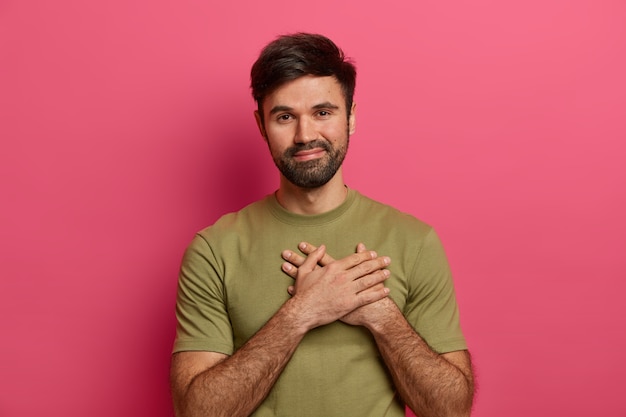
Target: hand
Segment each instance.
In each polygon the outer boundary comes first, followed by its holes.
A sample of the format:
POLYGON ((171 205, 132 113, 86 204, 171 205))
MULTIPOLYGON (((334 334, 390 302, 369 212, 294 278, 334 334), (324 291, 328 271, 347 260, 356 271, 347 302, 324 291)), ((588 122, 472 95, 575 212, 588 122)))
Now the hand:
MULTIPOLYGON (((397 307, 394 302, 386 297, 375 302, 363 305, 359 307, 342 317, 340 320, 348 324, 355 325, 362 325, 366 326, 378 318, 379 319, 387 312, 397 307)), ((299 255, 289 250, 282 251, 282 256, 287 262, 283 263, 282 267, 283 271, 296 280, 300 268, 308 258, 299 255)), ((309 243, 303 242, 299 244, 299 248, 304 254, 308 256, 314 253, 317 248, 309 243)), ((325 252, 315 267, 315 269, 325 266, 336 260, 325 252)), ((368 290, 386 290, 384 284, 381 282, 368 290)), ((360 243, 357 246, 357 253, 365 253, 367 250, 364 244, 360 243)), ((289 294, 293 295, 297 292, 293 285, 288 288, 289 294)))
POLYGON ((362 250, 339 260, 335 260, 326 253, 324 244, 317 248, 307 244, 300 247, 306 250, 307 258, 302 257, 289 251, 283 251, 283 257, 291 260, 283 264, 283 270, 295 279, 295 285, 288 290, 293 296, 292 300, 301 306, 300 315, 310 329, 339 319, 362 306, 372 303, 386 297, 389 291, 381 283, 389 277, 389 272, 386 268, 390 262, 389 257, 380 257, 373 251, 362 250))

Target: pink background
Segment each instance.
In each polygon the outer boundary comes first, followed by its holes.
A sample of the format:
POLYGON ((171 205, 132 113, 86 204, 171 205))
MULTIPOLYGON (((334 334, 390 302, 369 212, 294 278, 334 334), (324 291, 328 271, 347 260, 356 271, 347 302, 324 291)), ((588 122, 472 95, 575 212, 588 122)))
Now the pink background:
POLYGON ((172 416, 167 375, 174 330, 174 302, 179 258, 193 234, 220 216, 275 190, 277 176, 252 118, 254 106, 249 94, 249 68, 262 46, 276 35, 299 30, 326 33, 355 58, 359 69, 357 90, 358 122, 345 170, 350 186, 428 221, 438 229, 449 254, 462 310, 462 322, 476 363, 479 391, 473 416, 626 416, 626 335, 624 297, 626 290, 626 3, 619 0, 444 1, 322 2, 147 0, 80 1, 0 0, 0 246, 0 416, 172 416))

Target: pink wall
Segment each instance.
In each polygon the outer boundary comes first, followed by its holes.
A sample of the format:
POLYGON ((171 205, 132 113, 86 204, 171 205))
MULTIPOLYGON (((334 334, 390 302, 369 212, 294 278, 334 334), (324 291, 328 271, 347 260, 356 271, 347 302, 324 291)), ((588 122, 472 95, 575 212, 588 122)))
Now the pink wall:
POLYGON ((192 234, 221 215, 274 190, 277 176, 255 129, 247 73, 260 48, 277 34, 302 30, 323 32, 337 41, 359 64, 358 125, 346 166, 349 185, 426 220, 438 228, 451 258, 465 330, 475 359, 480 388, 474 416, 625 416, 626 284, 626 79, 626 4, 620 0, 436 1, 336 2, 206 2, 186 0, 32 1, 0 1, 0 233, 0 415, 8 417, 53 416, 172 416, 166 376, 174 328, 173 308, 179 259, 192 234))

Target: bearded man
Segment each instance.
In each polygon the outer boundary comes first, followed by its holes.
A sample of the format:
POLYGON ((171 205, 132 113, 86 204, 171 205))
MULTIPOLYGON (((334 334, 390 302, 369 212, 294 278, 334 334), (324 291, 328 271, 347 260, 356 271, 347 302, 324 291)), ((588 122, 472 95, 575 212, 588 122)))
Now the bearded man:
POLYGON ((180 272, 176 312, 178 323, 171 370, 172 393, 177 417, 208 416, 359 416, 404 416, 407 406, 420 416, 469 416, 475 387, 469 353, 459 323, 459 313, 447 260, 437 235, 430 226, 391 207, 370 199, 343 183, 342 164, 357 120, 354 99, 356 69, 333 42, 322 35, 300 33, 279 37, 264 48, 251 70, 252 93, 258 107, 254 117, 281 176, 278 191, 234 213, 227 214, 195 236, 185 253, 180 272))

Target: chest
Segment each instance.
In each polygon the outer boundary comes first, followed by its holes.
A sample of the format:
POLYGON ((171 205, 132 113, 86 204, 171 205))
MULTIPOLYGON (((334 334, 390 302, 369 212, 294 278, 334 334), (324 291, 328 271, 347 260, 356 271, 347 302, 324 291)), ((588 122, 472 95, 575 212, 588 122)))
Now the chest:
MULTIPOLYGON (((224 265, 224 282, 227 308, 233 331, 235 348, 239 348, 243 344, 263 326, 290 297, 287 291, 288 287, 294 283, 293 279, 281 270, 281 266, 284 261, 281 256, 282 251, 287 249, 296 251, 299 242, 306 241, 316 245, 323 243, 328 247, 328 253, 336 259, 352 254, 357 243, 363 241, 351 236, 344 240, 340 234, 321 235, 316 231, 300 230, 296 233, 273 234, 263 238, 241 241, 229 249, 231 253, 224 265)), ((386 285, 391 291, 391 296, 401 309, 405 305, 408 290, 405 261, 400 259, 394 259, 394 253, 383 252, 390 249, 382 242, 374 242, 380 248, 376 251, 381 255, 387 255, 392 258, 391 277, 386 281, 386 285)))

